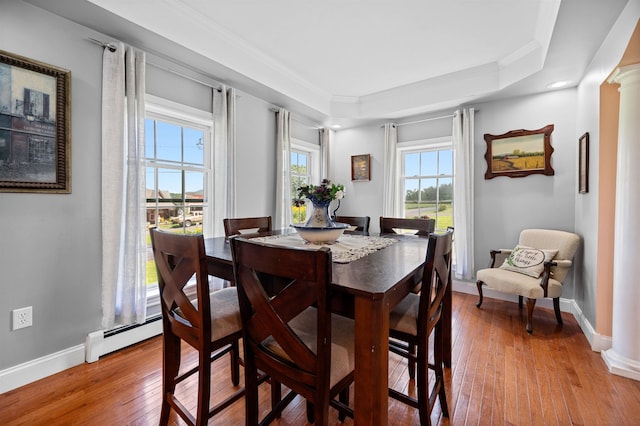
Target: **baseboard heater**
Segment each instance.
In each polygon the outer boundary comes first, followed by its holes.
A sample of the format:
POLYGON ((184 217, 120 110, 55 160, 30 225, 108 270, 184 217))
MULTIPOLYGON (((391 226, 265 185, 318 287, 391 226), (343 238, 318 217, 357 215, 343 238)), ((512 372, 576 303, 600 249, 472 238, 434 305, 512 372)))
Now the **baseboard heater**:
POLYGON ((152 337, 162 334, 162 319, 161 315, 157 315, 147 319, 145 323, 119 327, 111 330, 100 330, 89 333, 86 339, 85 346, 85 362, 96 362, 100 357, 132 345, 152 337))

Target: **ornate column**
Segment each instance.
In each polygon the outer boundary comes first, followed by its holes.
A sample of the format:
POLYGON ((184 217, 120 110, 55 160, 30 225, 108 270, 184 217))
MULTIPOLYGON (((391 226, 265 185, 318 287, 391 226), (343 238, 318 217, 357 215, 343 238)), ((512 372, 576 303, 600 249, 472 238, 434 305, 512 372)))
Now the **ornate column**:
POLYGON ((610 371, 615 374, 640 380, 640 203, 640 63, 619 68, 610 79, 609 83, 619 83, 620 103, 616 187, 614 260, 613 295, 612 348, 604 351, 602 355, 610 371))

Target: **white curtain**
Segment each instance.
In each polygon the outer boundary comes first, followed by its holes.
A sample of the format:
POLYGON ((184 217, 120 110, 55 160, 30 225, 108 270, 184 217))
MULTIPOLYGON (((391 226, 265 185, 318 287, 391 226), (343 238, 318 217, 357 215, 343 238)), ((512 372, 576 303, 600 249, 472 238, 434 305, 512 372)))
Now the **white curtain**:
POLYGON ((236 130, 236 89, 224 87, 220 89, 213 89, 214 136, 212 153, 213 157, 212 161, 214 165, 213 178, 213 198, 208 201, 213 203, 213 218, 207 219, 207 223, 213 222, 213 226, 209 228, 205 227, 204 232, 205 236, 224 236, 223 219, 229 217, 236 217, 236 130))
POLYGON ((274 229, 280 229, 289 227, 293 223, 292 212, 291 186, 290 179, 290 165, 291 139, 290 135, 291 123, 290 112, 280 107, 276 114, 277 127, 276 140, 276 212, 274 220, 274 229))
POLYGON ((397 125, 394 123, 387 123, 384 127, 385 134, 384 137, 384 175, 383 198, 383 204, 382 215, 386 217, 400 217, 401 212, 400 207, 397 164, 397 125))
POLYGON ((331 146, 333 142, 335 131, 327 128, 319 128, 320 138, 320 180, 325 179, 323 178, 331 179, 332 173, 330 169, 330 158, 331 146))
POLYGON ((469 108, 456 111, 453 120, 454 174, 454 198, 453 209, 454 215, 453 222, 455 229, 455 277, 459 279, 472 280, 474 273, 474 241, 473 236, 474 224, 473 220, 474 212, 474 108, 469 108))
POLYGON ((106 330, 118 325, 125 325, 144 322, 146 314, 146 267, 147 253, 145 228, 146 218, 145 171, 144 162, 144 129, 145 57, 144 53, 118 43, 115 52, 104 48, 103 61, 102 113, 102 302, 103 314, 102 325, 106 330))

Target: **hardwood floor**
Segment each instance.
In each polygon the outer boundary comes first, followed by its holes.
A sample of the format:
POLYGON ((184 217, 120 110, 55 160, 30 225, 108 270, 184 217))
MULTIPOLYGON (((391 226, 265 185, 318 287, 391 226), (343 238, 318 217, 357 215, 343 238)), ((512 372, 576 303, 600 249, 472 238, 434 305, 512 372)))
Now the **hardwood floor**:
MULTIPOLYGON (((557 326, 553 311, 537 308, 534 313, 534 335, 527 335, 524 327, 525 315, 514 303, 485 299, 481 310, 475 307, 477 296, 454 293, 453 337, 453 367, 446 370, 446 382, 451 418, 442 418, 438 404, 434 409, 432 420, 435 425, 640 425, 640 382, 609 374, 600 354, 591 351, 587 341, 572 316, 563 313, 564 326, 557 326)), ((107 356, 94 363, 81 365, 4 394, 0 395, 0 425, 156 425, 159 418, 161 383, 161 338, 157 337, 107 356)), ((212 388, 212 400, 219 400, 232 391, 228 371, 228 357, 216 362, 212 388)), ((389 425, 414 425, 419 423, 416 410, 389 399, 389 425)), ((401 390, 413 389, 413 383, 408 380, 405 361, 391 353, 389 371, 390 385, 401 390)), ((298 397, 284 412, 277 425, 306 425, 305 402, 298 397)), ((244 425, 244 402, 240 400, 209 423, 217 425, 244 425)), ((269 407, 269 384, 262 384, 259 406, 266 411, 269 407)), ((338 422, 335 410, 331 410, 330 425, 353 425, 353 421, 338 422)), ((183 393, 195 396, 196 382, 186 382, 183 393)), ((185 359, 196 360, 192 352, 184 349, 185 359)), ((172 414, 171 425, 184 424, 172 414)))

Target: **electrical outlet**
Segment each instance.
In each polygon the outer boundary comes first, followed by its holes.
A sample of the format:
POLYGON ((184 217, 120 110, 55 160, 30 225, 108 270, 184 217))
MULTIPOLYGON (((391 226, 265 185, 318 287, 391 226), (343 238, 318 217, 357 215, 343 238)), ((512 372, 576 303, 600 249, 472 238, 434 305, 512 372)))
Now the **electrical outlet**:
POLYGON ((13 323, 12 330, 16 330, 32 326, 33 322, 33 314, 32 307, 30 306, 24 308, 16 309, 12 311, 12 315, 13 323))

